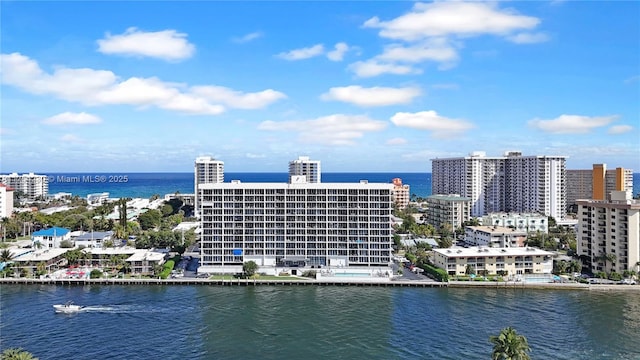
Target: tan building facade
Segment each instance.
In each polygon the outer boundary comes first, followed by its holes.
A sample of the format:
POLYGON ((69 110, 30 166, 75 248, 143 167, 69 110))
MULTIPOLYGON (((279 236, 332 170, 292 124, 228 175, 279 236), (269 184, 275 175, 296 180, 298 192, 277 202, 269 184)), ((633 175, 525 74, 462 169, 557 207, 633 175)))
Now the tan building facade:
POLYGON ((613 191, 633 191, 633 170, 619 167, 615 169, 606 170, 606 164, 594 164, 592 170, 567 170, 567 206, 571 208, 575 208, 577 199, 607 200, 609 195, 613 191))
POLYGON ((589 266, 592 272, 609 272, 614 271, 620 273, 626 270, 639 270, 637 265, 640 260, 640 201, 631 199, 629 192, 611 192, 611 200, 578 200, 578 222, 577 253, 589 262, 583 265, 589 266))
POLYGON ((462 227, 464 222, 470 220, 471 216, 471 199, 467 197, 463 197, 455 194, 449 195, 434 195, 428 196, 426 200, 427 204, 427 223, 437 228, 441 227, 444 224, 450 224, 453 230, 462 227))
POLYGON ((394 186, 393 189, 394 202, 397 208, 401 210, 406 208, 410 201, 410 186, 406 184, 403 184, 401 178, 394 178, 392 182, 394 186))

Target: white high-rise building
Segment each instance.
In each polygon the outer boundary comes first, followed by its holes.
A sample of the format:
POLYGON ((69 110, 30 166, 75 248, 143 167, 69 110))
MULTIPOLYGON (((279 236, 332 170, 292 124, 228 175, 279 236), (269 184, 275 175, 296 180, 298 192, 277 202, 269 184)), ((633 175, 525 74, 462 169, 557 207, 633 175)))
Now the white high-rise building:
POLYGON ((360 182, 356 183, 307 183, 302 175, 287 183, 245 183, 235 180, 230 183, 211 183, 198 185, 198 195, 201 200, 201 252, 199 272, 220 273, 237 273, 242 271, 242 263, 254 260, 260 267, 260 272, 275 273, 289 268, 293 273, 307 269, 345 268, 364 267, 371 269, 375 267, 388 267, 391 261, 392 239, 391 217, 393 206, 393 184, 360 182))
POLYGON ((289 182, 291 182, 293 177, 300 176, 305 176, 307 183, 321 183, 321 172, 320 161, 316 160, 310 160, 310 158, 305 156, 301 156, 297 159, 289 162, 289 182))
POLYGON ((194 208, 195 216, 199 216, 200 204, 198 193, 198 187, 200 184, 213 183, 220 183, 224 182, 224 161, 217 160, 210 156, 202 156, 196 158, 195 162, 194 179, 194 190, 195 194, 194 201, 194 208))
POLYGON ((508 152, 502 157, 487 157, 484 152, 473 152, 468 157, 437 159, 432 159, 432 194, 458 194, 471 199, 471 216, 478 217, 495 212, 537 212, 562 220, 566 213, 566 189, 565 170, 566 156, 523 156, 518 152, 508 152))
POLYGON ((34 201, 38 199, 44 199, 48 197, 49 178, 45 175, 36 175, 33 173, 18 175, 16 172, 8 175, 0 175, 0 182, 14 189, 14 191, 22 193, 30 201, 34 201))

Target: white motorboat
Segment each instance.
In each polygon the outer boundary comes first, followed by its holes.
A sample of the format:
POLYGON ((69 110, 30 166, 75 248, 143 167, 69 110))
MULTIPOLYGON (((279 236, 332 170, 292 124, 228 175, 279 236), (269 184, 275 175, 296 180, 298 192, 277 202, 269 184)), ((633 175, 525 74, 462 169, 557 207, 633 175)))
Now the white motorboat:
POLYGON ((72 302, 68 302, 64 304, 59 304, 53 305, 54 309, 56 313, 74 313, 78 312, 82 310, 82 306, 73 304, 72 302))

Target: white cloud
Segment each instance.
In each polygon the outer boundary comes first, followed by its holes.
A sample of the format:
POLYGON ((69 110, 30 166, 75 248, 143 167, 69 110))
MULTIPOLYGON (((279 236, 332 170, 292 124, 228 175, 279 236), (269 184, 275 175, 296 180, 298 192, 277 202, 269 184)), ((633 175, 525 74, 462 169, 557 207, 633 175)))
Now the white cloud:
POLYGON ((408 142, 406 139, 402 138, 393 138, 386 141, 386 145, 394 146, 407 144, 408 142))
POLYGON ((104 38, 97 41, 99 47, 98 51, 105 54, 113 54, 129 56, 143 56, 157 58, 169 61, 174 61, 183 60, 191 57, 195 51, 195 46, 186 40, 187 34, 177 32, 176 30, 166 30, 154 32, 145 32, 132 27, 126 30, 123 34, 117 35, 106 34, 104 38))
POLYGON ((317 44, 311 47, 296 49, 287 52, 283 52, 277 55, 276 56, 285 60, 293 61, 298 60, 306 59, 321 55, 324 53, 324 48, 323 44, 317 44))
POLYGON ((633 126, 627 125, 614 125, 616 126, 612 126, 608 129, 608 133, 611 134, 618 135, 616 134, 621 134, 629 132, 633 130, 633 126))
POLYGON ((321 99, 327 101, 339 101, 354 104, 359 106, 368 107, 407 104, 422 93, 420 89, 416 87, 395 88, 387 87, 378 87, 364 88, 360 86, 348 86, 344 87, 336 87, 330 88, 328 92, 321 95, 321 99))
POLYGON ((543 33, 520 33, 507 37, 512 42, 518 44, 527 44, 540 43, 549 40, 549 36, 543 33))
POLYGON ((83 112, 79 113, 65 112, 48 118, 41 121, 45 124, 54 125, 77 124, 75 125, 96 124, 101 123, 102 119, 97 116, 83 112))
POLYGON ((433 39, 410 46, 405 46, 401 44, 393 44, 385 46, 384 52, 376 57, 376 59, 387 61, 394 61, 416 63, 427 61, 431 61, 447 63, 455 63, 459 59, 457 51, 446 39, 442 38, 433 39))
POLYGON ((341 42, 336 44, 334 50, 327 53, 327 58, 332 61, 342 61, 345 54, 349 51, 350 47, 345 43, 341 42))
POLYGON ((384 74, 406 75, 413 74, 419 74, 423 72, 419 69, 416 69, 411 66, 391 63, 380 62, 374 59, 364 61, 359 61, 349 65, 349 69, 353 71, 358 77, 365 78, 378 76, 384 74))
POLYGON ((254 109, 261 108, 286 97, 283 93, 270 89, 255 93, 246 93, 219 86, 200 86, 190 87, 185 84, 165 82, 155 77, 147 78, 133 77, 123 80, 110 71, 87 69, 71 69, 58 67, 50 74, 43 71, 36 61, 18 53, 0 55, 0 64, 2 83, 14 86, 32 94, 51 95, 64 100, 93 106, 104 105, 129 105, 141 108, 155 107, 190 114, 216 115, 225 111, 225 105, 231 108, 254 109))
POLYGON ((411 12, 407 13, 389 21, 381 21, 377 16, 366 21, 363 26, 371 28, 380 28, 380 37, 410 41, 415 41, 432 37, 456 35, 465 37, 486 34, 505 35, 518 30, 529 30, 534 28, 540 23, 539 19, 529 16, 519 15, 514 11, 507 9, 498 9, 494 3, 475 2, 454 2, 416 3, 411 12))
POLYGON ((386 122, 371 119, 363 115, 353 115, 335 114, 310 120, 296 121, 265 121, 258 125, 258 130, 277 131, 284 131, 295 132, 299 134, 299 141, 306 144, 315 143, 330 145, 354 145, 357 139, 363 137, 366 132, 371 132, 383 130, 387 126, 386 122))
POLYGON ((263 37, 265 35, 261 32, 252 32, 240 37, 234 37, 232 40, 237 43, 246 43, 259 38, 263 37))
POLYGON ((575 115, 562 115, 554 119, 545 120, 543 119, 533 119, 528 122, 529 125, 545 132, 556 134, 582 134, 590 132, 594 128, 606 126, 617 119, 617 115, 594 117, 575 115))
POLYGON ((266 158, 266 155, 262 154, 247 153, 246 156, 247 158, 252 159, 257 159, 266 158))
POLYGON ((211 101, 220 102, 232 108, 245 109, 256 109, 263 108, 281 99, 285 99, 287 96, 283 93, 270 89, 254 93, 244 93, 239 91, 235 91, 225 87, 217 86, 195 86, 191 88, 193 93, 211 101))
POLYGON ((434 137, 445 138, 455 136, 474 127, 472 123, 464 120, 446 118, 437 114, 436 111, 423 111, 415 113, 399 112, 392 116, 391 120, 396 126, 405 127, 421 130, 431 131, 434 137))
POLYGON ((519 14, 510 9, 500 9, 496 3, 483 2, 438 1, 430 3, 416 3, 410 12, 387 21, 382 21, 376 16, 364 22, 363 27, 380 29, 379 37, 405 42, 386 45, 382 53, 365 62, 355 63, 349 68, 361 77, 371 77, 383 74, 392 74, 401 75, 420 72, 403 64, 404 63, 419 64, 427 61, 438 63, 438 70, 446 70, 456 66, 459 61, 458 49, 463 46, 463 39, 484 35, 500 36, 519 44, 547 41, 547 36, 542 33, 531 33, 541 23, 538 18, 519 14))
POLYGON ((13 133, 14 132, 10 129, 6 128, 0 128, 0 135, 9 135, 13 133))

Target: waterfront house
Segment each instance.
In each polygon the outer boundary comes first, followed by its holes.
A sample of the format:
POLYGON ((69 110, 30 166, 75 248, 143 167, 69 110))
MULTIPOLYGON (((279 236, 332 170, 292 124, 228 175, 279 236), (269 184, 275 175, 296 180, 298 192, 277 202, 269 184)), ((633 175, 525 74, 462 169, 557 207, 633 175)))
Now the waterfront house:
POLYGON ((113 236, 113 231, 100 232, 96 231, 92 231, 90 232, 86 232, 80 235, 74 239, 76 248, 77 247, 94 248, 98 247, 102 247, 105 242, 111 240, 113 236))
POLYGON ((58 227, 53 227, 51 228, 37 231, 32 234, 32 246, 35 248, 45 248, 49 249, 56 248, 60 248, 61 241, 70 240, 71 238, 71 233, 69 229, 58 227))

